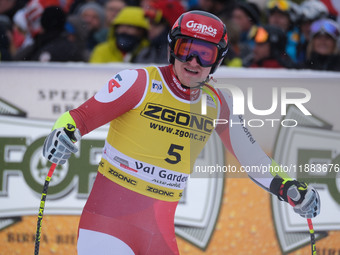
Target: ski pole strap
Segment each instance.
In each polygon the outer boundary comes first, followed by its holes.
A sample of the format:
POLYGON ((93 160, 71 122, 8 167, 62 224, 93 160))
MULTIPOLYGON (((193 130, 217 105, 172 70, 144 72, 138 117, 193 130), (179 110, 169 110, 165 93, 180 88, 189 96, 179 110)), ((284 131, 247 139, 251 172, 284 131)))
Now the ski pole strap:
MULTIPOLYGON (((301 199, 298 201, 293 201, 288 197, 287 193, 290 187, 294 185, 299 189, 300 186, 307 186, 303 183, 299 182, 295 180, 288 179, 284 179, 277 175, 276 175, 272 181, 270 185, 270 192, 277 196, 279 200, 284 201, 291 204, 293 206, 294 206, 299 203, 301 199)), ((302 199, 304 198, 302 197, 301 197, 302 199)))

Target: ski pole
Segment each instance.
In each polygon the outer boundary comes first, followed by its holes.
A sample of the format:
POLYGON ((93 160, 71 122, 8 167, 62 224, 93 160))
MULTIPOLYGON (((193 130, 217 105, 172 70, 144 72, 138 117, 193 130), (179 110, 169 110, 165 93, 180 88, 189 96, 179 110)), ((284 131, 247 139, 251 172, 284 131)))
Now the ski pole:
POLYGON ((39 253, 40 242, 41 236, 42 221, 45 204, 48 187, 52 176, 54 171, 56 167, 56 165, 57 164, 53 163, 50 168, 45 180, 45 182, 43 188, 40 204, 38 215, 37 226, 35 242, 35 250, 34 255, 38 255, 39 253))
POLYGON ((307 218, 307 222, 309 227, 310 236, 311 240, 311 245, 312 255, 316 255, 317 254, 316 251, 315 237, 314 230, 312 222, 313 221, 309 218, 307 218))

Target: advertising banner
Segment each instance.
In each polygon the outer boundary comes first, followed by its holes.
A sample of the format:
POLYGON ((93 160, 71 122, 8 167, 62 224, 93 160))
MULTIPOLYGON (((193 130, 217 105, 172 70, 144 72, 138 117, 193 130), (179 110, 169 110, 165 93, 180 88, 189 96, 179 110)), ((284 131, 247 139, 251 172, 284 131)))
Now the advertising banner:
MULTIPOLYGON (((269 156, 274 158, 284 171, 292 177, 310 184, 318 190, 321 198, 321 214, 313 219, 318 254, 340 254, 340 118, 339 114, 340 74, 329 72, 232 68, 220 67, 210 84, 233 96, 234 114, 238 116, 250 140, 256 141, 269 156)), ((141 67, 137 65, 116 64, 104 65, 70 64, 7 63, 0 66, 0 255, 15 254, 33 254, 39 207, 43 186, 50 164, 42 155, 42 146, 55 121, 61 114, 78 106, 95 94, 118 72, 125 69, 141 67)), ((221 142, 217 134, 213 134, 197 159, 191 176, 176 211, 175 228, 180 254, 311 254, 310 237, 306 220, 297 215, 288 204, 280 201, 250 180, 246 173, 255 169, 242 167, 221 142)), ((79 151, 68 160, 66 164, 57 167, 51 179, 45 205, 40 248, 41 254, 76 254, 77 232, 80 215, 93 185, 109 126, 106 124, 83 137, 79 144, 79 151)), ((240 123, 229 123, 221 118, 213 121, 231 127, 240 123)))

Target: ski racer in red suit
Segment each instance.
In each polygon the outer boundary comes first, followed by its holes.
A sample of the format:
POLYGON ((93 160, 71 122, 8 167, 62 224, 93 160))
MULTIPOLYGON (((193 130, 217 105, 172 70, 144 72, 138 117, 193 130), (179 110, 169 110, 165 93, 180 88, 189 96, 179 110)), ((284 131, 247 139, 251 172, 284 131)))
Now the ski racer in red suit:
MULTIPOLYGON (((213 119, 224 119, 240 123, 243 118, 232 114, 232 97, 207 84, 210 75, 218 68, 228 49, 226 27, 217 17, 209 13, 200 11, 192 11, 183 14, 176 22, 169 34, 169 66, 125 70, 115 74, 99 92, 79 107, 63 114, 56 122, 51 133, 46 139, 43 151, 44 156, 54 163, 62 164, 79 149, 74 143, 93 130, 109 122, 110 125, 96 179, 80 219, 78 238, 78 255, 95 254, 152 254, 179 254, 174 229, 174 217, 176 208, 196 159, 214 129, 215 129, 226 147, 244 166, 275 166, 275 162, 265 154, 248 131, 246 132, 242 125, 218 125, 214 128, 213 119), (201 102, 203 93, 207 94, 207 115, 201 115, 201 102), (189 136, 183 136, 183 132, 189 132, 189 136)), ((263 188, 294 206, 294 211, 306 218, 315 217, 320 211, 320 200, 317 191, 312 187, 292 179, 280 173, 249 173, 250 178, 263 188)))

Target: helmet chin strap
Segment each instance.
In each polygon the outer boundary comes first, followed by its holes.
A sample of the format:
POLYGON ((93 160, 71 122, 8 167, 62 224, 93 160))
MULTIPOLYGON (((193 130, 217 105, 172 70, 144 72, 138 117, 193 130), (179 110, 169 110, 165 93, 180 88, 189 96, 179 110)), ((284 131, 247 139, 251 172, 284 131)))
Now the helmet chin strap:
MULTIPOLYGON (((212 95, 215 94, 219 101, 222 106, 222 102, 220 97, 217 91, 212 86, 207 83, 211 80, 213 80, 215 83, 216 81, 212 76, 211 78, 209 74, 206 79, 204 81, 200 82, 199 82, 197 86, 191 87, 186 86, 181 83, 181 86, 186 89, 190 90, 191 89, 200 89, 209 95, 213 100, 216 106, 218 105, 217 101, 216 101, 214 96, 212 95), (207 89, 203 86, 205 86, 211 90, 213 92, 211 92, 207 89)), ((179 80, 177 76, 175 77, 179 80)))
MULTIPOLYGON (((181 82, 181 85, 182 87, 186 89, 195 89, 200 88, 206 85, 209 81, 213 79, 212 77, 209 77, 209 74, 205 80, 201 82, 197 82, 198 85, 196 86, 189 86, 191 87, 182 84, 181 82)), ((176 78, 180 81, 178 77, 176 75, 176 78)))

